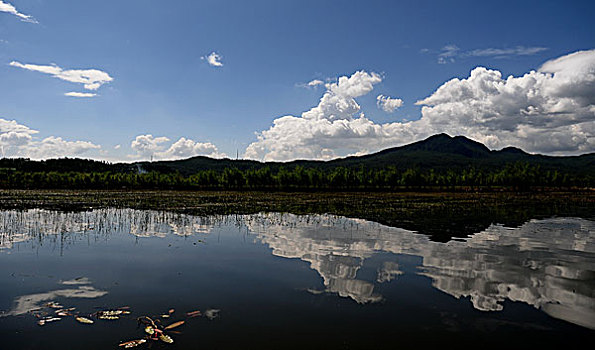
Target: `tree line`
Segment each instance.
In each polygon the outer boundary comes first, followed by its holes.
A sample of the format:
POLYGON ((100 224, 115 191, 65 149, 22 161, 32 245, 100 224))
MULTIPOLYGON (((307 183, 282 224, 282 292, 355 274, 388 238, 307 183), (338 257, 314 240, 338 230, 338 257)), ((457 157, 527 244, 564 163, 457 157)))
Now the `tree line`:
POLYGON ((0 188, 7 189, 170 189, 181 190, 321 190, 442 190, 481 189, 485 190, 506 188, 516 190, 529 190, 537 188, 593 188, 595 183, 595 175, 575 175, 554 170, 542 170, 540 166, 517 162, 506 166, 498 170, 484 170, 472 167, 442 171, 415 168, 401 169, 394 167, 375 169, 338 167, 327 170, 297 166, 292 168, 281 167, 274 171, 268 167, 241 170, 234 167, 225 168, 221 171, 209 170, 199 171, 189 176, 184 176, 179 173, 141 172, 75 172, 39 171, 29 172, 10 169, 0 169, 0 188))

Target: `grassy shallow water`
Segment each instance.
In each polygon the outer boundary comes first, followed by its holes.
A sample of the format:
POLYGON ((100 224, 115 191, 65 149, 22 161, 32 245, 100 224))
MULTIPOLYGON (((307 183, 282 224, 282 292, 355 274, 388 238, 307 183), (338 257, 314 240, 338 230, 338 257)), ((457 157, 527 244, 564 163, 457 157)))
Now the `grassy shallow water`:
POLYGON ((250 214, 262 212, 287 212, 297 214, 332 214, 368 220, 395 227, 399 227, 428 235, 434 240, 446 241, 454 237, 465 237, 496 223, 514 227, 531 219, 564 216, 580 217, 588 219, 595 219, 595 192, 477 193, 417 193, 413 192, 397 193, 334 192, 316 193, 290 192, 244 192, 224 191, 220 192, 168 191, 86 191, 52 190, 0 190, 0 209, 27 209, 36 208, 69 211, 83 211, 100 208, 124 208, 168 211, 203 216, 229 214, 250 214))

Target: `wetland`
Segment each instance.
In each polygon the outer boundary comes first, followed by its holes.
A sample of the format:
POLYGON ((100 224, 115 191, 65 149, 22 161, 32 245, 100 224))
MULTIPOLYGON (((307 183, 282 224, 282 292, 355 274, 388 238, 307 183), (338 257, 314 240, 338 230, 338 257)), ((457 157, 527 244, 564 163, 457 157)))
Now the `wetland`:
POLYGON ((10 349, 117 348, 119 344, 145 348, 271 349, 276 348, 362 349, 454 343, 466 346, 581 345, 595 338, 595 195, 588 193, 320 193, 113 191, 5 191, 0 194, 0 336, 10 349), (145 333, 146 318, 173 340, 171 344, 145 333), (79 318, 90 320, 93 324, 84 324, 79 318))

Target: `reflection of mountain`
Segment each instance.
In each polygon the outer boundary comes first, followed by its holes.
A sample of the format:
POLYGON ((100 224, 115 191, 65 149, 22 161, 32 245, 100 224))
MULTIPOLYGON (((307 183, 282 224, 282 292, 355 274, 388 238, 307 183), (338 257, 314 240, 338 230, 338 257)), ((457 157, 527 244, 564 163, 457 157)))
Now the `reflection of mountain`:
MULTIPOLYGON (((503 300, 520 301, 541 309, 552 316, 595 329, 595 223, 583 219, 563 218, 530 221, 515 230, 495 225, 462 241, 444 243, 432 242, 425 236, 364 221, 323 216, 308 217, 289 215, 270 215, 247 217, 247 224, 260 240, 271 247, 274 255, 307 261, 322 277, 327 291, 350 297, 360 303, 372 302, 382 299, 374 290, 374 282, 358 279, 357 274, 365 259, 380 251, 419 256, 423 258, 419 273, 432 278, 434 287, 456 297, 469 297, 476 309, 487 311, 501 310, 503 300)), ((378 270, 377 282, 388 281, 401 273, 397 264, 387 260, 378 270)))

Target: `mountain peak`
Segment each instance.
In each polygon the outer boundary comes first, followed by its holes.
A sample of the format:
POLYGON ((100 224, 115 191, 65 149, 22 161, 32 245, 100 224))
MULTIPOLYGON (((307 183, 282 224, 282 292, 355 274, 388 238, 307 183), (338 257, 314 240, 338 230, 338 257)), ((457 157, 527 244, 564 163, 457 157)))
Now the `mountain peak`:
POLYGON ((524 151, 523 150, 516 147, 509 146, 504 148, 497 152, 511 154, 524 155, 529 154, 524 151))
POLYGON ((401 149, 411 151, 428 151, 441 153, 456 154, 472 158, 482 157, 487 155, 491 152, 486 146, 481 143, 474 141, 463 136, 458 136, 452 137, 444 133, 431 136, 424 140, 416 142, 406 146, 401 147, 401 149))

